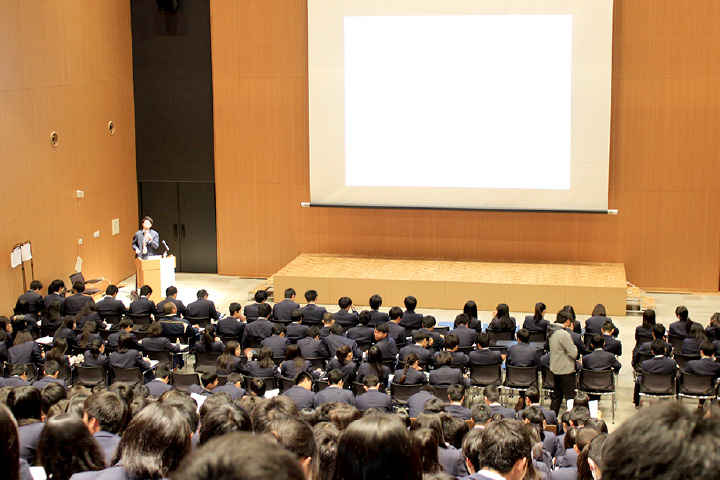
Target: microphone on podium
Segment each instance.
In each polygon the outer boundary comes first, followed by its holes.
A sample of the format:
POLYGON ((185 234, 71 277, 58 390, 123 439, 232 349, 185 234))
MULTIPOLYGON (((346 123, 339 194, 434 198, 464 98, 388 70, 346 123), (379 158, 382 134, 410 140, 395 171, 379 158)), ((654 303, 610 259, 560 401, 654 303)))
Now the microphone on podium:
POLYGON ((166 249, 164 253, 163 252, 163 257, 166 257, 169 250, 169 248, 165 240, 162 241, 162 242, 166 249))

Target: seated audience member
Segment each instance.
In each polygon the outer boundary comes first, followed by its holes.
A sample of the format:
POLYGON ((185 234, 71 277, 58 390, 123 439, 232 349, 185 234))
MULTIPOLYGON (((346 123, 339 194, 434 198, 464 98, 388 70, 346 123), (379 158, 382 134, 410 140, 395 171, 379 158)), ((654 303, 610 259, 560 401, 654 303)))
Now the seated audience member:
POLYGON ((47 420, 37 445, 37 460, 44 468, 45 475, 54 480, 67 480, 76 473, 102 470, 107 466, 99 445, 93 438, 80 417, 70 413, 60 413, 47 420))
POLYGON ((42 317, 41 322, 41 327, 48 329, 57 330, 61 323, 63 318, 62 313, 62 304, 58 301, 53 301, 50 305, 46 315, 42 317))
POLYGON ((30 282, 30 290, 27 292, 19 296, 17 300, 16 307, 17 309, 17 304, 24 300, 29 306, 29 313, 38 313, 44 310, 43 297, 40 292, 43 287, 42 281, 34 280, 30 282))
POLYGON ((251 415, 253 430, 256 434, 269 433, 268 427, 271 422, 275 420, 279 420, 289 418, 297 418, 299 412, 297 406, 293 400, 285 396, 275 396, 261 403, 253 408, 251 415))
POLYGON ((212 439, 206 443, 193 455, 187 458, 171 476, 171 480, 212 480, 216 479, 235 480, 260 480, 264 479, 283 480, 306 480, 303 471, 297 459, 297 455, 283 448, 278 448, 278 443, 269 436, 265 437, 243 432, 232 432, 224 436, 212 439))
MULTIPOLYGON (((264 379, 251 377, 246 379, 247 391, 250 395, 248 396, 260 397, 264 397, 267 389, 267 385, 264 379)), ((251 411, 251 409, 247 411, 251 411)))
POLYGON ((339 325, 334 325, 330 327, 328 336, 321 340, 324 347, 323 354, 324 357, 328 358, 337 351, 337 349, 344 345, 350 347, 353 353, 355 359, 361 359, 363 353, 359 348, 357 344, 354 340, 344 337, 342 327, 339 325))
POLYGON ((177 314, 181 316, 186 316, 187 312, 186 307, 182 301, 177 299, 178 291, 175 286, 170 286, 166 288, 166 298, 158 303, 156 306, 156 310, 160 316, 164 315, 164 305, 168 303, 173 303, 176 307, 177 314))
POLYGON ((413 352, 424 365, 428 365, 432 363, 432 354, 429 349, 432 344, 432 340, 428 333, 423 331, 418 330, 413 335, 413 344, 408 345, 400 349, 399 356, 400 361, 404 361, 406 355, 413 352))
POLYGON ((92 367, 103 366, 106 370, 109 366, 109 360, 105 353, 105 345, 101 339, 94 339, 85 351, 84 353, 82 366, 87 367, 92 367))
POLYGON ((139 298, 131 303, 128 310, 131 315, 153 315, 158 312, 154 301, 149 299, 153 292, 149 285, 143 285, 140 289, 139 298))
POLYGON ((92 394, 85 399, 83 407, 83 421, 89 431, 98 443, 104 456, 104 467, 110 466, 120 440, 120 435, 130 417, 127 404, 115 393, 107 391, 92 394))
POLYGON ((413 296, 408 296, 404 298, 404 303, 406 310, 402 313, 402 318, 399 324, 408 331, 420 329, 422 326, 423 315, 415 312, 417 305, 417 299, 413 296))
MULTIPOLYGON (((42 408, 42 412, 46 419, 52 415, 47 415, 52 407, 63 401, 68 399, 68 392, 63 386, 55 383, 50 383, 41 388, 42 408)), ((82 394, 77 394, 73 396, 72 401, 63 402, 66 412, 74 413, 77 399, 82 399, 83 402, 86 397, 82 394)))
MULTIPOLYGON (((109 335, 107 341, 107 347, 113 349, 117 348, 119 338, 121 333, 125 332, 129 333, 134 341, 136 341, 136 337, 133 332, 134 324, 132 320, 127 317, 119 322, 118 327, 118 331, 109 335)), ((139 349, 139 346, 135 349, 139 349)))
POLYGON ((502 303, 498 304, 493 314, 493 318, 488 327, 489 330, 500 331, 509 331, 513 332, 513 337, 516 329, 516 323, 515 318, 510 316, 509 308, 507 304, 502 303))
MULTIPOLYGON (((453 333, 448 333, 445 337, 444 341, 444 345, 445 351, 451 355, 453 365, 467 365, 469 361, 469 357, 463 353, 458 351, 459 345, 459 340, 457 336, 453 333)), ((437 363, 437 358, 440 352, 437 352, 433 357, 433 362, 437 363)), ((472 330, 473 334, 476 331, 472 330)))
POLYGON ((603 349, 606 351, 618 356, 622 356, 622 345, 620 341, 613 337, 613 333, 615 329, 614 323, 608 321, 603 324, 602 331, 602 335, 604 339, 604 344, 603 349))
POLYGON ((53 342, 59 338, 64 338, 67 342, 69 346, 76 346, 76 336, 74 331, 75 325, 75 316, 66 315, 63 319, 60 326, 55 332, 53 338, 53 342))
POLYGON ((204 372, 200 377, 201 385, 189 385, 187 392, 190 393, 194 393, 200 395, 209 396, 215 394, 214 390, 218 385, 219 382, 217 374, 214 372, 204 372))
POLYGON ((470 420, 472 417, 472 412, 463 406, 463 403, 465 399, 465 387, 461 384, 453 384, 448 389, 448 397, 451 403, 445 407, 445 411, 449 413, 453 416, 465 420, 470 420))
POLYGON ((433 387, 429 385, 423 385, 418 393, 411 395, 408 399, 406 403, 408 407, 408 413, 411 418, 416 418, 423 412, 425 403, 430 400, 439 400, 435 395, 435 391, 433 387))
POLYGON ((343 376, 341 370, 331 370, 328 374, 328 380, 329 386, 317 393, 314 399, 314 407, 317 407, 325 403, 335 402, 344 403, 354 406, 356 405, 356 401, 351 391, 347 390, 343 390, 344 385, 342 380, 343 376))
POLYGON ((31 386, 15 387, 8 393, 6 403, 17 422, 18 428, 18 435, 20 450, 20 458, 25 459, 30 466, 35 465, 36 451, 37 443, 44 426, 42 419, 42 398, 40 390, 31 386))
POLYGON ((298 340, 297 344, 301 351, 303 357, 307 359, 314 358, 323 358, 324 351, 323 345, 319 337, 319 330, 317 326, 312 326, 307 329, 307 336, 298 340))
POLYGON ((306 477, 310 479, 314 478, 314 474, 318 468, 318 452, 312 428, 307 423, 295 418, 287 418, 289 419, 274 420, 267 428, 278 441, 282 447, 296 456, 306 477))
POLYGON ((700 345, 704 342, 708 341, 708 337, 706 336, 705 331, 701 324, 697 323, 693 323, 691 327, 689 335, 683 340, 682 347, 682 355, 700 355, 700 345))
POLYGON ((493 385, 489 385, 484 388, 483 393, 485 403, 490 406, 493 414, 501 414, 504 418, 513 419, 516 417, 516 413, 514 409, 509 408, 502 406, 500 402, 501 396, 499 388, 493 385))
POLYGON ((109 285, 106 289, 105 295, 96 305, 96 309, 99 315, 104 318, 104 317, 113 316, 119 318, 126 314, 128 311, 124 304, 121 300, 117 300, 117 295, 119 291, 118 287, 115 285, 109 285))
MULTIPOLYGON (((531 386, 526 391, 524 401, 525 408, 536 407, 541 410, 546 420, 547 425, 554 425, 559 426, 557 417, 554 411, 543 407, 540 402, 541 395, 539 390, 536 386, 531 386)), ((522 410, 517 413, 517 418, 521 420, 522 410)))
POLYGON ((73 480, 105 479, 128 479, 132 478, 157 479, 168 477, 169 473, 175 471, 182 460, 191 453, 191 432, 188 416, 180 407, 163 402, 157 402, 146 407, 131 421, 123 434, 115 456, 120 460, 112 466, 100 472, 74 475, 73 480))
MULTIPOLYGON (((433 316, 425 315, 422 322, 422 327, 419 331, 427 333, 432 341, 432 347, 434 350, 438 350, 443 347, 444 343, 444 337, 439 333, 434 331, 436 324, 436 320, 433 316)), ((414 329, 411 334, 413 335, 417 332, 414 329)))
POLYGON ((708 341, 704 341, 700 346, 700 351, 701 359, 688 361, 685 368, 685 372, 695 375, 711 376, 715 382, 720 376, 720 364, 716 362, 714 357, 715 351, 713 344, 708 341))
POLYGON ((246 325, 245 321, 246 317, 241 312, 242 307, 240 303, 232 302, 229 307, 229 316, 224 317, 219 320, 216 327, 217 334, 223 337, 232 337, 238 339, 242 339, 246 325))
POLYGON ((9 348, 7 353, 8 363, 15 364, 29 364, 33 363, 37 365, 43 362, 44 355, 40 346, 40 345, 33 341, 32 335, 26 330, 22 330, 17 333, 13 342, 13 346, 9 348))
POLYGON ((592 336, 591 344, 593 351, 582 358, 582 365, 584 369, 596 371, 613 369, 616 373, 621 369, 621 364, 617 359, 615 355, 610 352, 603 349, 605 342, 605 336, 600 334, 596 334, 592 336))
POLYGON ((7 378, 0 377, 0 387, 30 386, 31 382, 28 379, 28 367, 24 364, 14 364, 11 371, 11 376, 7 378))
POLYGON ((167 391, 175 389, 172 385, 169 385, 171 370, 168 364, 159 364, 156 370, 154 379, 145 385, 149 390, 149 394, 158 397, 167 391))
POLYGON ((406 333, 405 328, 399 325, 402 318, 403 312, 400 307, 392 307, 388 314, 390 319, 388 323, 389 331, 389 337, 393 339, 398 347, 399 348, 406 345, 406 333))
POLYGON ((360 312, 358 318, 358 325, 352 327, 345 332, 346 337, 355 341, 359 344, 369 345, 375 341, 374 332, 374 327, 368 325, 371 319, 371 315, 369 311, 365 310, 360 312))
POLYGON ((58 279, 52 281, 48 287, 48 295, 45 296, 43 300, 43 310, 49 310, 50 306, 52 302, 56 301, 60 303, 61 310, 60 314, 65 314, 66 310, 64 305, 65 301, 65 285, 63 281, 58 279), (58 292, 62 291, 62 295, 58 292))
POLYGON ((490 337, 485 331, 477 334, 476 340, 477 344, 477 350, 470 352, 469 357, 469 361, 470 365, 488 366, 499 365, 502 363, 503 359, 502 355, 500 351, 490 349, 490 337))
POLYGON ((357 325, 359 317, 358 313, 353 306, 352 299, 348 297, 341 297, 338 302, 339 310, 334 315, 336 324, 342 326, 344 331, 357 325))
POLYGON ((524 320, 523 327, 524 328, 531 332, 541 332, 545 333, 550 322, 544 318, 546 310, 546 306, 543 302, 539 302, 535 304, 534 311, 533 315, 526 316, 524 320))
POLYGON ((215 328, 212 324, 208 324, 200 337, 199 341, 195 343, 195 349, 197 353, 205 353, 219 355, 224 351, 224 345, 220 339, 221 338, 215 336, 215 328))
POLYGON ((539 366, 539 362, 541 351, 529 344, 530 338, 530 332, 526 329, 522 328, 517 333, 517 337, 518 343, 509 347, 506 360, 507 365, 518 367, 534 367, 539 366))
MULTIPOLYGON (((361 418, 363 415, 356 407, 345 403, 328 403, 322 407, 327 409, 327 415, 330 421, 343 433, 351 423, 361 418)), ((377 414, 382 413, 376 409, 371 409, 377 414)))
POLYGON ((84 294, 85 288, 85 284, 80 281, 75 281, 72 289, 73 295, 65 298, 64 306, 66 314, 74 316, 78 314, 81 310, 85 303, 92 300, 92 297, 84 294))
POLYGON ((436 433, 439 439, 438 460, 446 474, 455 477, 460 477, 467 474, 467 470, 462 456, 462 452, 448 442, 443 430, 441 415, 436 413, 428 413, 426 412, 419 415, 415 421, 410 427, 410 432, 424 428, 428 428, 436 433))
POLYGON ((484 479, 496 478, 515 479, 520 479, 524 478, 532 461, 532 442, 530 434, 524 425, 516 420, 504 419, 492 422, 482 431, 474 431, 469 433, 463 443, 463 451, 471 478, 484 479))
MULTIPOLYGON (((110 354, 109 359, 109 366, 121 368, 139 368, 143 372, 148 372, 150 368, 149 359, 143 358, 140 352, 134 349, 134 343, 132 337, 128 334, 124 332, 120 336, 117 351, 110 354)), ((149 372, 149 375, 146 375, 146 383, 152 380, 152 372, 149 372)))
POLYGON ((335 323, 335 319, 333 314, 329 312, 324 312, 322 319, 322 325, 320 328, 320 339, 323 340, 330 334, 330 329, 335 323))
POLYGON ((469 381, 463 375, 462 370, 452 367, 452 357, 449 352, 440 352, 435 359, 436 368, 430 371, 429 382, 432 385, 446 385, 461 384, 468 388, 469 388, 469 381))
MULTIPOLYGON (((161 322, 153 321, 148 328, 148 337, 142 340, 142 349, 146 352, 154 352, 167 351, 173 353, 178 353, 181 351, 181 347, 177 344, 172 343, 166 336, 163 336, 163 327, 161 322)), ((197 342, 196 347, 200 344, 197 342)))
POLYGON ((554 455, 556 436, 554 433, 544 431, 547 423, 546 417, 541 408, 536 406, 530 406, 518 412, 518 420, 524 421, 523 423, 535 425, 538 431, 538 442, 540 442, 543 450, 546 454, 546 459, 548 463, 548 469, 550 466, 550 460, 554 455))
MULTIPOLYGON (((676 361, 665 356, 665 345, 663 341, 657 339, 652 341, 652 350, 654 357, 643 362, 641 371, 656 374, 665 374, 676 373, 677 369, 677 365, 676 361)), ((634 392, 633 401, 637 408, 640 406, 640 399, 639 395, 641 382, 641 373, 636 380, 634 392)))
POLYGON ((50 383, 55 383, 60 385, 67 390, 68 387, 66 381, 58 378, 59 373, 60 369, 60 366, 57 361, 53 360, 46 360, 43 368, 44 372, 44 376, 37 381, 33 382, 33 386, 41 390, 45 386, 50 383))
POLYGON ((368 325, 373 327, 380 323, 385 323, 389 322, 389 315, 384 312, 380 312, 379 309, 382 305, 382 297, 376 294, 371 296, 369 300, 370 312, 370 317, 368 325))
POLYGON ((216 321, 220 316, 220 313, 216 310, 214 302, 208 299, 208 292, 204 289, 200 289, 196 295, 197 299, 186 306, 186 317, 199 318, 209 318, 216 321))
MULTIPOLYGON (((665 346, 665 356, 670 357, 673 351, 673 345, 665 341, 665 327, 661 324, 655 324, 651 330, 652 339, 657 339, 663 342, 665 346)), ((633 366, 637 366, 638 360, 638 353, 652 354, 652 340, 641 344, 633 354, 633 366)))
POLYGON ((297 344, 300 339, 306 338, 310 327, 302 323, 303 319, 303 315, 301 310, 295 308, 290 315, 290 320, 286 328, 286 336, 291 344, 297 344))
POLYGON ((308 325, 320 325, 322 322, 324 314, 328 311, 324 307, 320 307, 316 305, 318 293, 314 290, 309 290, 305 292, 305 298, 307 302, 305 306, 300 308, 303 314, 304 323, 308 325))
POLYGON ((199 438, 198 447, 203 446, 211 440, 215 438, 235 432, 252 432, 252 423, 248 413, 232 404, 221 405, 210 411, 203 417, 199 432, 199 438))
MULTIPOLYGON (((468 300, 465 304, 463 308, 463 313, 467 316, 469 320, 468 324, 468 328, 475 330, 478 334, 482 329, 482 324, 478 317, 478 311, 476 302, 472 300, 468 300)), ((456 326, 454 324, 454 329, 456 326)))
POLYGON ((96 340, 103 340, 100 334, 96 333, 97 329, 97 324, 94 322, 87 322, 82 329, 81 333, 76 336, 77 346, 84 348, 88 348, 92 341, 96 340))
MULTIPOLYGON (((476 339, 477 331, 469 327, 469 322, 470 320, 468 316, 464 314, 459 314, 455 320, 455 328, 448 333, 457 336, 458 340, 458 346, 463 348, 472 347, 476 339)), ((445 347, 448 348, 447 343, 447 334, 445 340, 446 343, 445 347)))
POLYGON ((470 429, 468 421, 462 419, 454 416, 443 415, 442 420, 442 424, 446 442, 460 451, 463 439, 470 429))
POLYGON ((689 317, 689 313, 687 308, 683 306, 678 306, 675 311, 675 314, 678 319, 677 321, 670 324, 668 333, 671 335, 683 338, 687 337, 690 333, 691 327, 693 323, 689 317))
POLYGON ((302 356, 299 347, 296 345, 289 345, 287 349, 285 357, 286 359, 280 366, 280 375, 285 378, 294 379, 301 370, 312 374, 312 364, 302 356))
POLYGON ((104 330, 108 328, 108 325, 101 318, 97 311, 96 303, 92 299, 84 304, 81 310, 76 316, 76 323, 75 328, 82 330, 86 324, 91 322, 96 324, 96 330, 104 330))
POLYGON ((307 408, 313 408, 315 395, 312 391, 312 385, 313 381, 312 376, 307 373, 300 371, 295 378, 295 385, 284 391, 282 395, 289 397, 297 404, 298 410, 301 410, 307 408))
POLYGON ((590 479, 591 478, 599 480, 602 478, 602 473, 605 468, 603 450, 609 437, 607 434, 603 434, 596 437, 591 441, 587 449, 587 462, 589 471, 589 475, 585 472, 581 472, 584 478, 590 479))
MULTIPOLYGON (((260 317, 259 310, 260 305, 265 304, 268 296, 266 291, 262 290, 258 290, 254 295, 255 304, 246 305, 244 311, 244 315, 246 318, 247 323, 252 323, 260 317)), ((269 315, 272 315, 272 307, 271 311, 269 315)), ((266 316, 265 318, 270 318, 270 316, 266 316)))
POLYGON ((428 379, 420 366, 420 361, 418 357, 413 351, 405 355, 404 362, 404 368, 395 371, 393 381, 395 383, 409 385, 424 384, 428 383, 428 379))
POLYGON ((290 344, 290 340, 284 337, 288 330, 283 323, 277 323, 272 326, 272 335, 259 343, 264 347, 268 347, 273 353, 273 357, 285 357, 285 351, 290 344))
MULTIPOLYGON (((353 353, 349 345, 342 345, 337 349, 335 358, 331 359, 327 366, 328 371, 336 369, 340 370, 343 374, 343 383, 346 385, 350 385, 354 382, 358 368, 357 364, 353 360, 353 353)), ((294 377, 285 377, 289 379, 294 377)))
POLYGON ((238 373, 232 373, 228 375, 225 385, 216 386, 213 390, 213 394, 215 395, 222 392, 227 393, 232 400, 238 399, 245 395, 246 391, 242 388, 244 377, 238 373))
POLYGON ((242 354, 242 349, 239 343, 235 341, 229 341, 226 345, 222 353, 217 360, 217 372, 222 375, 227 375, 234 372, 241 373, 242 371, 242 365, 240 357, 242 354))
POLYGON ((253 356, 253 350, 249 349, 246 352, 248 359, 247 363, 243 365, 242 363, 239 364, 240 372, 251 377, 264 378, 270 378, 272 377, 279 381, 280 377, 280 373, 278 368, 273 359, 272 350, 268 347, 262 347, 259 352, 257 360, 252 360, 253 356))
POLYGON ((716 454, 720 446, 720 422, 717 417, 700 417, 681 404, 670 402, 661 402, 651 408, 644 409, 624 422, 608 438, 602 452, 604 467, 602 474, 603 478, 622 480, 641 480, 661 478, 669 480, 711 478, 717 478, 717 473, 720 469, 720 457, 716 454))
POLYGON ((390 395, 379 392, 379 381, 377 376, 373 375, 366 375, 362 382, 365 390, 364 394, 358 396, 356 399, 357 408, 362 412, 371 408, 374 408, 389 413, 392 411, 392 399, 390 395))
POLYGON ((366 361, 360 365, 356 375, 356 381, 362 383, 365 375, 372 374, 378 377, 381 383, 386 386, 390 375, 390 370, 388 366, 383 364, 384 359, 382 352, 376 345, 368 349, 366 361))
POLYGON ((293 288, 287 288, 284 293, 284 299, 280 302, 274 305, 272 314, 274 319, 279 322, 286 323, 293 321, 292 316, 293 311, 300 308, 300 305, 295 301, 296 293, 293 288))
POLYGON ((636 327, 635 332, 635 338, 636 344, 640 344, 640 338, 644 336, 645 337, 652 336, 652 329, 656 324, 656 312, 652 309, 647 309, 643 311, 643 317, 642 324, 636 327))
POLYGON ((191 325, 187 319, 177 316, 177 308, 174 304, 170 302, 164 305, 163 310, 165 317, 161 318, 158 323, 162 326, 163 335, 170 338, 175 338, 183 336, 187 338, 190 348, 194 348, 199 329, 199 324, 191 325))
POLYGON ((392 416, 384 415, 370 415, 352 423, 341 437, 338 446, 334 478, 349 480, 368 480, 382 478, 398 480, 422 480, 422 467, 419 454, 413 446, 410 436, 404 426, 392 416), (361 464, 365 468, 357 468, 361 464))
MULTIPOLYGON (((605 323, 608 322, 612 322, 612 320, 606 316, 606 311, 604 305, 598 303, 594 308, 591 316, 586 320, 585 327, 585 334, 601 334, 605 323)), ((611 335, 616 338, 619 334, 619 331, 614 325, 611 335)))
POLYGON ((69 372, 70 366, 70 362, 69 358, 66 354, 68 350, 68 345, 67 341, 63 338, 58 338, 54 343, 52 349, 45 354, 45 362, 52 360, 56 361, 60 367, 65 367, 69 372))
POLYGON ((490 421, 493 414, 491 408, 487 405, 483 403, 478 403, 472 406, 472 417, 474 424, 473 429, 484 429, 490 421))
POLYGON ((268 318, 271 313, 271 306, 265 303, 261 303, 258 308, 258 317, 253 322, 248 324, 245 329, 242 342, 245 347, 250 347, 261 342, 272 335, 272 330, 274 325, 268 318))
POLYGON ((5 475, 8 480, 31 480, 32 476, 27 461, 21 458, 19 452, 20 448, 19 443, 17 423, 9 410, 4 404, 0 402, 0 442, 2 440, 3 450, 0 454, 0 469, 5 475))

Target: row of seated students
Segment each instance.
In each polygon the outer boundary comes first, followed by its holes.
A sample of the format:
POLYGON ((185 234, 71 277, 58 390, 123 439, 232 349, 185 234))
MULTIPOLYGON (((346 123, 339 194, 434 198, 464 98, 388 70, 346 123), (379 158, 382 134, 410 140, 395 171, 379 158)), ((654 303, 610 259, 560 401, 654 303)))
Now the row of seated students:
POLYGON ((453 413, 457 410, 433 397, 433 391, 423 391, 427 398, 416 412, 401 410, 390 413, 374 408, 362 410, 346 403, 332 402, 302 409, 286 395, 269 398, 253 394, 235 398, 218 390, 199 403, 194 396, 171 389, 157 395, 147 386, 132 388, 120 384, 89 390, 78 386, 69 391, 52 384, 40 389, 26 386, 0 388, 0 440, 4 447, 0 460, 3 478, 29 480, 33 474, 57 480, 125 480, 136 479, 207 480, 220 478, 232 480, 368 480, 382 478, 405 480, 439 480, 602 479, 654 479, 661 471, 664 478, 715 478, 720 468, 720 419, 715 408, 703 417, 676 403, 661 403, 641 411, 609 435, 603 420, 591 418, 584 399, 576 398, 575 406, 560 419, 557 434, 545 430, 547 422, 543 409, 531 397, 517 411, 499 406, 492 387, 484 393, 483 401, 470 405, 470 422, 453 413))

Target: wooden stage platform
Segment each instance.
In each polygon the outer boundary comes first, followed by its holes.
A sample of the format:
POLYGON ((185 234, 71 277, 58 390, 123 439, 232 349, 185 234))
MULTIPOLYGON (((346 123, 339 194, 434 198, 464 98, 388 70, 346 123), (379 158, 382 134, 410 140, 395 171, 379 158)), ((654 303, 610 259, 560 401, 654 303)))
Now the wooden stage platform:
POLYGON ((350 296, 356 305, 367 305, 371 294, 382 295, 384 311, 393 306, 403 306, 404 297, 411 294, 418 299, 418 311, 428 308, 461 310, 467 300, 475 300, 479 310, 494 310, 498 303, 507 303, 512 311, 532 311, 536 302, 541 301, 548 306, 547 312, 554 314, 566 304, 572 304, 577 314, 590 314, 597 303, 604 303, 608 315, 625 316, 627 289, 624 265, 605 263, 561 263, 545 264, 386 259, 339 255, 315 254, 301 254, 272 277, 276 301, 281 301, 285 289, 291 287, 296 290, 298 303, 304 303, 303 295, 306 290, 315 289, 318 293, 318 304, 336 304, 341 296, 350 296))

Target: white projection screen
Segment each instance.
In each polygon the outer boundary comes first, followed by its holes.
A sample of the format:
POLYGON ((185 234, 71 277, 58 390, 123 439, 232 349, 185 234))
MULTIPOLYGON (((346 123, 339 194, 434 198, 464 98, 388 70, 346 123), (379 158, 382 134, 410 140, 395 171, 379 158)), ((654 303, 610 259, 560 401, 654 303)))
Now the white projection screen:
POLYGON ((607 212, 608 197, 613 0, 308 0, 309 123, 310 129, 310 185, 312 206, 344 206, 607 212))

